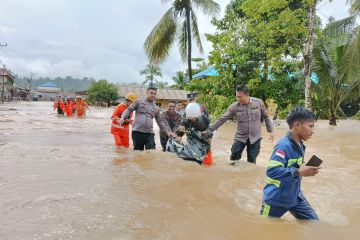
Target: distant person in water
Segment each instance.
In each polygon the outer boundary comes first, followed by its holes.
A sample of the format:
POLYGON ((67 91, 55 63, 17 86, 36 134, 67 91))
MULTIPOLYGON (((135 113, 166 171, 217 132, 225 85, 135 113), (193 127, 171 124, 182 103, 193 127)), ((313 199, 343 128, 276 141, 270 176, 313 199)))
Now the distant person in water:
POLYGON ((76 101, 74 109, 75 107, 77 115, 78 118, 82 118, 86 116, 86 111, 87 109, 91 110, 90 109, 86 101, 83 100, 81 96, 78 96, 76 101))
POLYGON ((64 115, 65 109, 64 101, 63 101, 61 96, 58 96, 57 100, 55 100, 54 104, 53 108, 54 106, 54 110, 57 110, 58 115, 64 115))
POLYGON ((295 218, 305 220, 319 220, 317 215, 306 199, 301 189, 301 183, 302 177, 309 177, 318 174, 320 167, 304 166, 305 145, 302 143, 311 137, 314 131, 314 126, 316 119, 315 114, 310 110, 303 107, 296 107, 288 113, 287 121, 290 130, 275 146, 272 154, 268 162, 266 171, 267 181, 264 189, 263 200, 260 213, 263 216, 279 218, 289 211, 295 218))

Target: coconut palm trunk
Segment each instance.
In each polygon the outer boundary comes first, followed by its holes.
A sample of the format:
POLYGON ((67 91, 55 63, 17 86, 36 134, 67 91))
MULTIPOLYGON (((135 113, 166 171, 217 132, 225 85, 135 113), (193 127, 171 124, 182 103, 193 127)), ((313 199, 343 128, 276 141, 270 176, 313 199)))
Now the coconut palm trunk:
POLYGON ((331 101, 330 112, 329 121, 329 125, 336 126, 337 126, 336 119, 337 119, 336 114, 336 108, 337 110, 336 104, 336 100, 332 100, 334 101, 331 101))
POLYGON ((186 8, 186 16, 187 38, 188 44, 187 42, 188 48, 187 47, 188 55, 187 53, 188 68, 188 74, 189 80, 192 80, 192 66, 191 62, 192 56, 192 46, 191 31, 190 14, 190 4, 188 4, 188 5, 186 8))
POLYGON ((311 76, 312 72, 311 70, 312 64, 312 60, 314 29, 314 25, 316 14, 315 15, 316 7, 316 0, 312 0, 309 7, 308 20, 308 35, 307 40, 305 44, 305 50, 303 55, 304 59, 304 64, 305 86, 305 107, 311 109, 311 76))

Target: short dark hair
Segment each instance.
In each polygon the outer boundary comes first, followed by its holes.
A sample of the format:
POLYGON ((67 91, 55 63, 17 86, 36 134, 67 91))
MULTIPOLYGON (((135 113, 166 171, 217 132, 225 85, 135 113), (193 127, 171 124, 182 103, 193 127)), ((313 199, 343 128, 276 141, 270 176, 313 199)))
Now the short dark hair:
POLYGON ((249 95, 250 92, 248 87, 245 85, 238 85, 236 88, 236 92, 242 92, 247 95, 249 95))
POLYGON ((172 100, 170 100, 169 99, 168 104, 171 103, 176 104, 176 102, 172 100))
POLYGON ((183 104, 182 101, 176 101, 176 104, 183 104))
POLYGON ((293 127, 294 122, 299 121, 316 121, 317 119, 317 118, 314 112, 313 112, 309 109, 306 108, 302 106, 298 106, 294 108, 293 108, 289 113, 286 120, 288 124, 290 129, 293 127))
POLYGON ((153 86, 149 86, 147 89, 147 91, 152 90, 153 90, 157 91, 157 88, 153 86))

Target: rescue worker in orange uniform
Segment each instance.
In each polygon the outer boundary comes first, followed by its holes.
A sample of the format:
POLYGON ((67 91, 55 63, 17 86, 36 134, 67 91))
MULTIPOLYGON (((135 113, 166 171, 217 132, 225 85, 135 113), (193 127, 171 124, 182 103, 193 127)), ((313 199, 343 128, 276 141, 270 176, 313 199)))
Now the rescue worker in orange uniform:
POLYGON ((58 98, 54 103, 54 110, 58 109, 57 110, 58 115, 64 115, 65 109, 64 101, 62 100, 61 96, 58 96, 58 98))
POLYGON ((134 93, 128 93, 126 97, 126 101, 117 105, 113 113, 111 118, 112 120, 111 133, 114 137, 115 145, 120 147, 129 148, 129 124, 132 123, 132 112, 129 117, 129 118, 125 119, 123 124, 121 125, 120 126, 118 121, 123 113, 137 98, 136 94, 134 93))
POLYGON ((76 111, 77 115, 77 117, 81 118, 85 117, 86 113, 86 109, 87 109, 91 110, 90 109, 87 103, 84 100, 83 101, 81 96, 78 96, 77 99, 75 106, 76 111))
POLYGON ((72 117, 73 115, 74 104, 71 98, 67 98, 67 100, 65 104, 65 110, 66 114, 68 117, 72 117))

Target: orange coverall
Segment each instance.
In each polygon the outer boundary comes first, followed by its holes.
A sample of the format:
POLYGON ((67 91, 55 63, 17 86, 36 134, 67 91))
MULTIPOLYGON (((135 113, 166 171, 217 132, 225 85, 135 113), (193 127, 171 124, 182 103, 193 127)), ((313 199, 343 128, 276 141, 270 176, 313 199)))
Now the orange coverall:
POLYGON ((61 99, 60 103, 57 99, 54 103, 54 110, 58 108, 59 108, 63 111, 61 112, 65 112, 65 106, 63 101, 61 99))
POLYGON ((127 148, 129 147, 129 126, 132 122, 131 118, 133 113, 130 114, 130 118, 121 126, 118 125, 118 121, 120 118, 122 113, 127 109, 127 105, 124 103, 122 103, 117 106, 116 107, 113 113, 111 118, 112 120, 111 133, 113 134, 116 146, 121 146, 127 148))
POLYGON ((86 114, 86 108, 88 108, 88 105, 84 100, 80 99, 82 100, 77 100, 75 106, 75 108, 77 113, 77 117, 81 117, 80 118, 85 116, 86 114))
POLYGON ((73 115, 73 111, 74 105, 73 101, 69 100, 65 103, 65 108, 66 114, 69 118, 70 117, 73 115))

